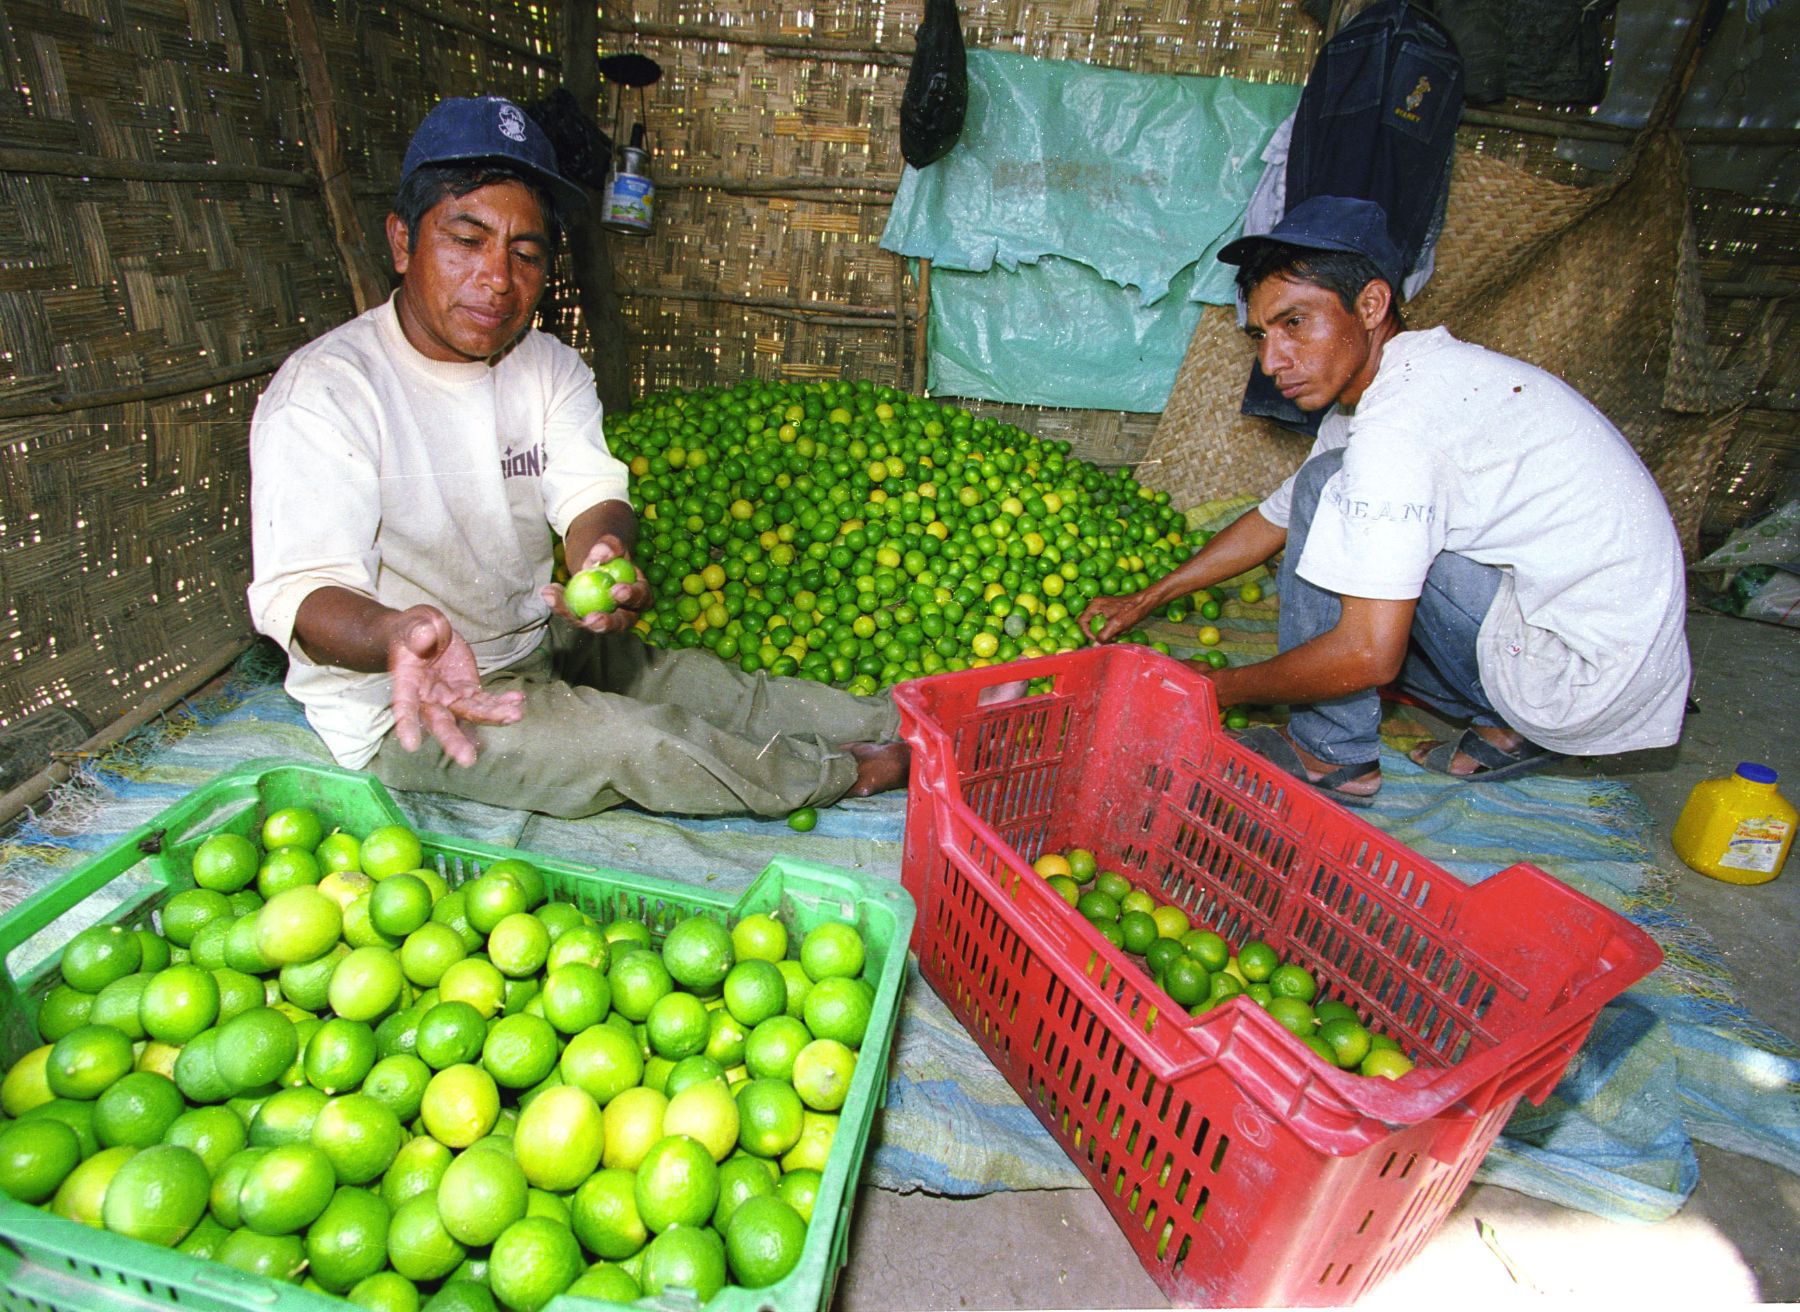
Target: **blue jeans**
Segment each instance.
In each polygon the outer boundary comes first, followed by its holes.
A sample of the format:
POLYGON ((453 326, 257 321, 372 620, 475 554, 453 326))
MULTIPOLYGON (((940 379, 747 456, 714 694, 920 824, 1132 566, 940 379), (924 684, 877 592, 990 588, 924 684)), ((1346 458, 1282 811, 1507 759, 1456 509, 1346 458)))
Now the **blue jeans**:
MULTIPOLYGON (((1490 726, 1503 723, 1482 689, 1476 654, 1476 636, 1501 582, 1501 570, 1444 550, 1432 562, 1415 612, 1407 654, 1397 682, 1401 688, 1450 717, 1490 726)), ((1344 452, 1336 450, 1312 458, 1301 469, 1294 488, 1284 557, 1279 570, 1280 604, 1278 634, 1279 651, 1288 651, 1335 628, 1341 616, 1340 596, 1300 578, 1297 569, 1324 485, 1341 467, 1344 452)), ((1293 707, 1288 729, 1294 740, 1318 757, 1337 766, 1377 760, 1381 713, 1378 689, 1369 689, 1336 698, 1293 707)))

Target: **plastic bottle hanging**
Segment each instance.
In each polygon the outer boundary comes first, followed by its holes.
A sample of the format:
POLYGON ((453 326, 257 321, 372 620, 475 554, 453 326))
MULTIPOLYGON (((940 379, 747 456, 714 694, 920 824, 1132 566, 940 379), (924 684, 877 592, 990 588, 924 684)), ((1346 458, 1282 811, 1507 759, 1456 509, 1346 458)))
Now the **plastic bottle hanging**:
POLYGON ((606 185, 599 220, 602 227, 622 233, 644 235, 651 230, 655 188, 650 173, 651 152, 645 129, 646 99, 644 88, 661 78, 661 67, 642 55, 624 54, 601 60, 601 72, 619 88, 615 104, 615 141, 623 136, 626 96, 631 88, 638 90, 637 114, 628 143, 617 146, 615 163, 606 185))

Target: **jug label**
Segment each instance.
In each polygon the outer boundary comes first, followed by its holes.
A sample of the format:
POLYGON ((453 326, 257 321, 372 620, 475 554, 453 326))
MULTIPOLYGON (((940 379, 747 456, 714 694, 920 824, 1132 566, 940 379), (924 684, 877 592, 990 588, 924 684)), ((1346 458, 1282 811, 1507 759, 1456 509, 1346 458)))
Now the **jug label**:
POLYGON ((1752 817, 1739 821, 1717 864, 1725 868, 1763 873, 1775 872, 1792 827, 1788 822, 1778 817, 1752 817))

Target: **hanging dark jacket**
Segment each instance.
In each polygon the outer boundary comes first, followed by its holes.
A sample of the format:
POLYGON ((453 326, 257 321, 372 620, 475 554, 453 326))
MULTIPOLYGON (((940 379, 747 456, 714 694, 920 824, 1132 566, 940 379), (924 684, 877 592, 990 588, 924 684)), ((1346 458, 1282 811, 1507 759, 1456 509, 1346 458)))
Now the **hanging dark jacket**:
MULTIPOLYGON (((1447 196, 1455 133, 1463 105, 1463 67, 1454 44, 1439 21, 1408 0, 1379 0, 1343 26, 1318 55, 1298 104, 1287 164, 1285 205, 1288 209, 1315 195, 1336 195, 1376 201, 1387 211, 1390 233, 1410 272, 1436 240, 1447 196)), ((1312 434, 1324 412, 1305 413, 1283 397, 1255 365, 1242 412, 1267 417, 1312 434)))

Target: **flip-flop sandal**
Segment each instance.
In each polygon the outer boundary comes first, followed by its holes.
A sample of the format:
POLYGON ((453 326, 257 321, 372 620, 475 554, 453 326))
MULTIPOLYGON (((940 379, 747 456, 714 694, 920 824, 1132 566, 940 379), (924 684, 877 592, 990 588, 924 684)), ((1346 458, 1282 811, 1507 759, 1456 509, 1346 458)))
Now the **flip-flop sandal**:
POLYGON ((1373 804, 1376 795, 1346 792, 1340 786, 1380 772, 1379 760, 1344 765, 1320 775, 1314 776, 1286 736, 1270 726, 1258 726, 1233 736, 1238 744, 1262 756, 1279 769, 1331 796, 1343 805, 1365 809, 1373 804))
POLYGON ((1414 758, 1414 762, 1432 771, 1462 782, 1496 781, 1537 771, 1563 759, 1563 755, 1526 741, 1517 752, 1507 752, 1490 743, 1470 727, 1453 743, 1439 743, 1423 756, 1414 758), (1477 770, 1467 774, 1453 773, 1451 766, 1458 752, 1477 762, 1477 770))

